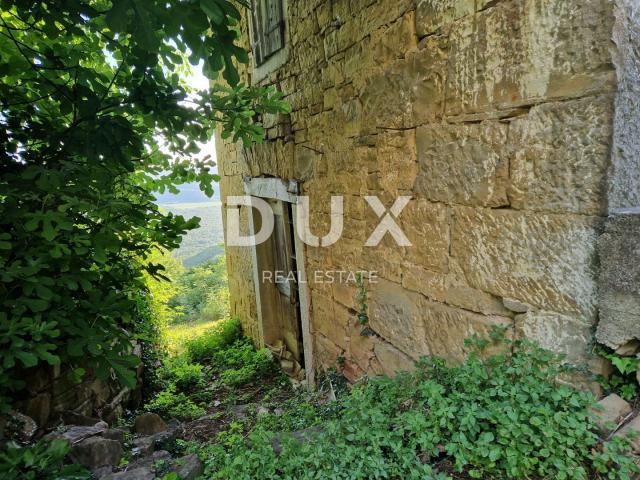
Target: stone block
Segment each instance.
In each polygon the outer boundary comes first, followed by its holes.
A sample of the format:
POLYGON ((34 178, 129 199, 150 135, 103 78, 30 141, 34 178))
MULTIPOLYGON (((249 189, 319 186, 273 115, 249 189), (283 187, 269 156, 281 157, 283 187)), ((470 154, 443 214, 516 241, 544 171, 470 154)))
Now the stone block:
POLYGON ((418 128, 416 134, 419 171, 415 189, 415 193, 432 201, 448 203, 495 207, 508 205, 506 190, 509 176, 509 161, 506 147, 507 139, 507 125, 496 122, 484 122, 479 124, 442 124, 426 125, 418 128))
POLYGON ((415 361, 389 343, 378 339, 375 344, 374 351, 376 359, 384 374, 388 376, 395 376, 398 372, 409 371, 413 371, 415 368, 415 361))
POLYGON ((521 338, 525 338, 536 342, 545 349, 561 354, 566 355, 567 361, 580 364, 586 364, 593 336, 591 324, 580 319, 552 312, 538 311, 530 311, 524 314, 515 316, 516 335, 521 338))
POLYGON ((362 326, 358 324, 350 329, 350 333, 348 349, 348 357, 365 371, 369 364, 370 360, 374 355, 373 350, 377 340, 371 336, 365 336, 361 335, 362 326))
POLYGON ((640 339, 640 262, 640 211, 630 211, 609 217, 606 222, 605 231, 598 239, 598 250, 601 267, 598 281, 600 318, 596 336, 599 342, 616 349, 635 339, 640 339))
POLYGON ((616 436, 627 437, 631 443, 632 451, 636 454, 640 454, 640 416, 638 416, 635 418, 616 433, 616 436))
POLYGON ((369 120, 364 131, 374 133, 377 128, 406 128, 431 121, 441 116, 444 97, 444 83, 447 54, 447 40, 440 38, 429 39, 422 49, 407 54, 406 58, 393 62, 384 70, 370 77, 363 89, 361 96, 363 107, 363 116, 369 120))
POLYGON ((415 265, 408 263, 403 263, 402 268, 401 282, 403 288, 419 293, 431 300, 444 302, 446 297, 445 284, 445 276, 439 272, 434 272, 426 269, 421 266, 415 265))
POLYGON ((464 346, 464 340, 474 334, 486 336, 494 325, 511 325, 511 319, 498 316, 485 316, 430 301, 418 293, 407 291, 397 284, 383 280, 374 285, 371 292, 370 315, 370 327, 380 336, 410 357, 417 360, 423 356, 436 355, 457 362, 463 361, 467 352, 464 346))
POLYGON ((417 47, 417 40, 415 32, 415 23, 414 12, 409 12, 397 20, 388 27, 377 30, 371 34, 371 43, 368 49, 372 57, 372 61, 379 66, 383 66, 394 60, 403 58, 407 52, 417 47))
POLYGON ((448 31, 452 22, 468 15, 472 15, 475 11, 475 0, 419 0, 416 9, 416 28, 418 36, 421 37, 435 33, 448 31))
POLYGON ((186 456, 176 459, 175 464, 172 468, 172 471, 176 472, 178 476, 181 480, 195 480, 204 474, 204 466, 201 460, 194 453, 186 456))
POLYGON ((34 419, 39 427, 47 427, 51 411, 51 395, 48 393, 41 393, 33 397, 29 398, 26 402, 24 409, 25 414, 34 419))
POLYGON ((496 315, 504 317, 512 316, 512 312, 504 306, 500 298, 485 292, 465 286, 459 285, 452 285, 447 288, 444 295, 443 302, 450 305, 486 315, 496 315))
POLYGON ((511 180, 509 197, 512 208, 562 213, 569 212, 591 215, 602 215, 606 208, 606 183, 602 181, 606 176, 610 161, 613 111, 613 101, 611 96, 600 96, 565 102, 553 103, 533 107, 529 114, 512 120, 509 131, 509 145, 512 153, 510 166, 511 180))
POLYGON ((611 394, 598 402, 594 412, 596 416, 596 422, 601 433, 606 436, 612 432, 612 428, 610 428, 610 424, 613 425, 613 429, 631 413, 632 409, 631 405, 616 394, 611 394))
POLYGON ((165 431, 167 430, 167 426, 163 419, 157 414, 149 412, 146 412, 136 417, 133 428, 137 434, 146 435, 150 435, 165 431))
POLYGON ((72 448, 70 455, 74 462, 82 465, 88 468, 94 468, 106 466, 118 466, 122 456, 122 446, 118 441, 97 437, 91 437, 84 440, 72 448))
POLYGON ((412 245, 404 247, 404 261, 437 272, 448 272, 449 245, 450 239, 450 226, 448 208, 440 203, 432 203, 423 199, 412 199, 404 209, 400 216, 399 226, 412 245))
POLYGON ((349 321, 349 317, 348 310, 340 305, 336 304, 329 298, 319 295, 312 295, 312 302, 314 309, 311 321, 311 326, 313 334, 321 334, 335 344, 343 348, 346 344, 346 331, 349 321))
POLYGON ((120 472, 112 473, 105 476, 100 479, 103 480, 154 480, 156 476, 149 467, 140 467, 138 468, 130 469, 120 472))
POLYGON ((542 0, 517 0, 499 3, 472 16, 468 16, 453 25, 450 36, 451 46, 447 86, 447 114, 469 113, 522 105, 554 98, 581 97, 587 94, 613 89, 615 79, 609 48, 613 22, 612 3, 605 0, 568 1, 542 0))
POLYGON ((377 169, 379 173, 379 182, 381 189, 394 195, 410 192, 414 186, 418 167, 416 159, 416 139, 414 130, 406 131, 382 131, 378 136, 376 149, 377 169))
POLYGON ((544 310, 570 314, 592 320, 596 314, 595 281, 596 274, 595 255, 595 246, 600 220, 596 217, 538 214, 503 209, 493 210, 454 207, 452 241, 452 254, 458 261, 470 286, 497 296, 511 298, 544 310))
POLYGON ((339 357, 345 353, 343 349, 339 347, 321 334, 316 334, 313 336, 314 344, 314 361, 316 366, 320 367, 320 372, 324 368, 335 366, 339 357))

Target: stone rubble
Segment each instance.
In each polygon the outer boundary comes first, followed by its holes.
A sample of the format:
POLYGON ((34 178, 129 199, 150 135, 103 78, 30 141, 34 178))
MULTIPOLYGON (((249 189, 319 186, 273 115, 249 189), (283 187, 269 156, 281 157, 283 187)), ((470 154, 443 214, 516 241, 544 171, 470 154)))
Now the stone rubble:
POLYGON ((632 406, 622 398, 615 394, 611 394, 598 402, 598 409, 595 410, 596 418, 596 422, 601 432, 605 437, 617 429, 620 423, 626 419, 632 411, 632 406))

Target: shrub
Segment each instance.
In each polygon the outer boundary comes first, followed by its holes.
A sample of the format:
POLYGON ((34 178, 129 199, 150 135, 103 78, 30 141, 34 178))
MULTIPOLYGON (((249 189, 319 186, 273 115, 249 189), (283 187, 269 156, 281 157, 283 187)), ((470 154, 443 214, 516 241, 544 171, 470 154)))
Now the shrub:
MULTIPOLYGON (((223 383, 227 385, 234 386, 246 384, 263 376, 275 372, 275 364, 270 350, 266 349, 261 349, 257 351, 252 351, 250 356, 243 365, 237 368, 227 368, 223 370, 220 377, 223 383)), ((233 347, 227 351, 233 352, 233 347)))
POLYGON ((206 412, 204 408, 196 404, 188 396, 181 392, 177 393, 175 385, 172 384, 158 394, 155 399, 145 405, 145 410, 151 411, 165 418, 175 418, 181 420, 191 420, 203 416, 206 412))
POLYGON ((393 379, 381 378, 357 385, 342 399, 333 419, 326 421, 321 430, 310 434, 304 443, 279 434, 282 447, 279 457, 273 451, 272 442, 274 434, 264 426, 274 425, 271 418, 266 425, 258 425, 246 439, 240 435, 230 436, 204 452, 207 478, 264 479, 289 478, 303 479, 332 478, 367 479, 371 478, 440 479, 450 478, 443 472, 436 471, 434 466, 445 459, 457 471, 474 478, 495 479, 544 478, 582 480, 597 472, 600 478, 627 480, 640 470, 625 454, 630 449, 626 440, 600 445, 591 409, 595 401, 591 395, 557 383, 555 379, 562 370, 561 358, 526 341, 508 341, 497 331, 492 338, 504 342, 502 352, 490 355, 483 351, 490 342, 474 338, 467 343, 473 350, 464 364, 450 368, 439 358, 424 359, 415 373, 404 373, 393 379))
POLYGON ((0 477, 4 480, 79 480, 92 478, 90 472, 78 465, 63 465, 63 461, 70 449, 68 442, 61 440, 54 440, 48 443, 42 440, 28 447, 20 447, 12 443, 8 444, 6 451, 0 453, 0 477))
POLYGON ((203 365, 196 363, 191 363, 186 356, 182 355, 166 360, 160 371, 160 377, 168 384, 174 384, 178 391, 191 391, 204 384, 203 365))
POLYGON ((192 361, 203 362, 214 356, 216 352, 222 350, 242 338, 242 329, 239 319, 228 319, 219 322, 215 327, 198 337, 187 342, 186 347, 187 354, 192 361))

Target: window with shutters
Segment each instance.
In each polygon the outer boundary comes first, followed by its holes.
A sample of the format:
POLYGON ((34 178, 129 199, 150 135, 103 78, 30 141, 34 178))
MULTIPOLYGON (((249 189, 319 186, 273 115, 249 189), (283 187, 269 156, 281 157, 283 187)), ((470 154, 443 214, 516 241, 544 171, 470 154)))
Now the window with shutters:
POLYGON ((284 0, 252 0, 252 32, 253 36, 252 47, 256 66, 262 65, 275 54, 284 48, 284 35, 285 31, 284 12, 284 0))

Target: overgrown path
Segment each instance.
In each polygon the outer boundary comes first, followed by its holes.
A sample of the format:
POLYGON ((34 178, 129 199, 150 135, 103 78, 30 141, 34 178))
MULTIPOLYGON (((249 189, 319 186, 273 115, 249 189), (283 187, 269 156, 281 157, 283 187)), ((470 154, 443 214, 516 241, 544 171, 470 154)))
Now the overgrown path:
POLYGON ((592 411, 593 397, 556 382, 564 368, 556 356, 530 343, 505 339, 502 331, 496 330, 489 340, 473 338, 467 342, 474 352, 462 366, 449 367, 440 359, 423 360, 413 373, 400 374, 394 379, 385 378, 365 379, 351 387, 334 371, 328 371, 316 392, 294 391, 267 349, 257 350, 242 335, 238 321, 221 321, 214 330, 187 343, 184 353, 167 361, 158 373, 158 385, 163 389, 145 408, 167 418, 178 417, 184 422, 184 432, 173 447, 175 454, 196 454, 204 463, 204 479, 326 478, 368 479, 377 478, 428 479, 505 478, 526 479, 629 479, 640 472, 629 452, 629 440, 619 435, 605 442, 602 419, 592 411), (488 355, 483 352, 488 345, 501 354, 488 355))
MULTIPOLYGON (((555 381, 565 370, 557 356, 525 341, 510 341, 497 329, 489 340, 473 338, 467 342, 472 352, 464 364, 452 368, 436 358, 422 360, 413 373, 403 373, 394 378, 366 378, 351 386, 334 370, 327 372, 316 391, 294 390, 268 349, 256 350, 242 332, 238 320, 224 320, 202 335, 186 342, 183 353, 166 358, 155 376, 151 398, 142 409, 109 428, 103 421, 91 426, 66 428, 52 435, 71 443, 71 455, 66 457, 65 444, 9 451, 12 460, 23 468, 34 459, 48 463, 26 469, 33 472, 44 465, 67 464, 54 479, 150 480, 279 479, 513 479, 630 480, 640 473, 631 449, 638 449, 638 441, 623 434, 613 435, 614 427, 605 420, 617 420, 619 403, 601 402, 605 411, 595 412, 593 395, 575 390, 555 381), (69 460, 94 467, 91 474, 77 465, 68 465, 69 460)), ((3 478, 41 478, 8 476, 3 478)))

